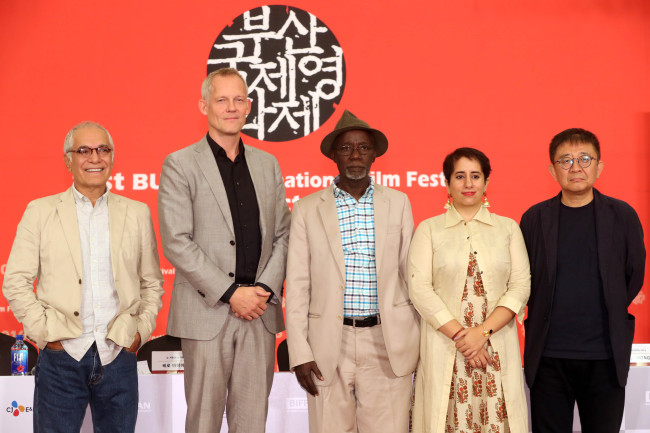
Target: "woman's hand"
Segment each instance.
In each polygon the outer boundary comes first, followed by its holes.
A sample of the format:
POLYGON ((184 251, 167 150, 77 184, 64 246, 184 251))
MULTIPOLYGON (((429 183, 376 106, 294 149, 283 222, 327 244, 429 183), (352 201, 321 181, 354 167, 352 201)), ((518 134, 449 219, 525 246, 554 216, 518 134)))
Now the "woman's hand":
POLYGON ((483 329, 478 327, 464 329, 459 333, 456 339, 456 349, 466 358, 471 360, 476 357, 479 352, 483 349, 488 338, 483 335, 483 329))
POLYGON ((489 353, 485 348, 481 348, 477 355, 469 360, 471 366, 475 368, 484 368, 488 365, 493 365, 493 361, 489 353))

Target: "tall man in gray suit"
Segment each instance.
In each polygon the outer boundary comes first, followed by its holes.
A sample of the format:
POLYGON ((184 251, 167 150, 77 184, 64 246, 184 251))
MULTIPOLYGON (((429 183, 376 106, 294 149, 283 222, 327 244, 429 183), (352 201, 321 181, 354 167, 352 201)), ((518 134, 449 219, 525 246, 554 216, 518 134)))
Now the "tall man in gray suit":
POLYGON ((273 377, 275 334, 284 330, 281 299, 286 262, 290 219, 283 180, 277 160, 270 154, 243 144, 240 135, 251 107, 245 81, 235 69, 223 68, 209 74, 203 83, 199 109, 208 119, 208 134, 198 142, 171 154, 164 160, 159 191, 159 221, 164 255, 176 268, 167 332, 181 338, 185 364, 185 390, 187 405, 186 432, 219 433, 225 406, 230 433, 259 433, 264 431, 270 391, 273 377))

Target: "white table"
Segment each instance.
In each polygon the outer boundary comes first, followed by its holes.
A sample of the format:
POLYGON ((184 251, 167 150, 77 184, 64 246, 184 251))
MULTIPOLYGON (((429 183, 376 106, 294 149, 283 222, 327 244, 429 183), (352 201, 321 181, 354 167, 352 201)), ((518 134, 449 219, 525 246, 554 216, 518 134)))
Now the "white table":
MULTIPOLYGON (((140 375, 139 380, 139 410, 136 431, 140 433, 184 433, 185 407, 183 375, 140 375)), ((267 422, 267 433, 308 433, 307 404, 305 393, 299 386, 292 373, 275 373, 274 381, 269 403, 269 412, 267 422)), ((1 376, 0 381, 0 433, 32 433, 33 376, 11 377, 1 376), (25 408, 15 417, 12 413, 12 401, 25 408)), ((626 391, 626 406, 622 432, 629 433, 650 433, 650 367, 632 367, 626 391)), ((81 433, 92 433, 92 423, 88 411, 81 433)), ((574 431, 580 431, 576 413, 576 421, 574 431)), ((222 433, 228 431, 224 421, 222 433)))

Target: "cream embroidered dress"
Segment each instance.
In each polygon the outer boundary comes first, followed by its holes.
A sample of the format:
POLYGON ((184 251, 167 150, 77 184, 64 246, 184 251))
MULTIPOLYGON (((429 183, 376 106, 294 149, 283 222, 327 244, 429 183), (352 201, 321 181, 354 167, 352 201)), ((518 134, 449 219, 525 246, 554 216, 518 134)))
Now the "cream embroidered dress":
POLYGON ((408 280, 410 298, 421 316, 420 359, 416 375, 412 423, 415 433, 445 433, 449 422, 453 432, 491 432, 493 422, 499 432, 528 433, 527 409, 517 329, 515 318, 490 337, 488 351, 498 358, 497 368, 466 370, 464 359, 456 350, 455 342, 438 330, 443 325, 454 319, 466 327, 471 317, 472 324, 479 324, 500 305, 517 313, 517 318, 522 321, 530 290, 530 273, 527 253, 520 229, 514 220, 490 213, 487 209, 481 208, 471 221, 465 221, 452 206, 446 213, 423 221, 416 230, 409 252, 408 280), (467 423, 467 412, 470 406, 472 411, 471 430, 467 423), (474 262, 468 275, 468 263, 471 252, 474 262), (467 397, 466 401, 458 402, 459 392, 467 397), (481 416, 488 422, 484 425, 481 421, 481 416), (474 392, 482 396, 474 398, 474 392), (465 287, 468 294, 464 300, 465 287))
MULTIPOLYGON (((445 433, 459 432, 464 433, 510 433, 502 385, 500 363, 498 353, 494 351, 489 340, 486 347, 490 356, 494 362, 493 366, 488 365, 485 369, 472 367, 469 362, 461 353, 457 352, 454 364, 447 416, 445 433)), ((476 258, 470 251, 466 281, 461 302, 463 317, 461 324, 465 327, 471 327, 480 326, 487 317, 487 297, 476 258)))

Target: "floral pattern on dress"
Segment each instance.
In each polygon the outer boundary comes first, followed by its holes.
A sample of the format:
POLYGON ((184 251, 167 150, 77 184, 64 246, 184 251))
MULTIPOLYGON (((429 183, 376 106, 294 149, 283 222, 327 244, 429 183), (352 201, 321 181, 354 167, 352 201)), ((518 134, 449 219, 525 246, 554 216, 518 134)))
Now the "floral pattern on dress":
POLYGON ((457 386, 457 390, 456 395, 457 395, 456 402, 460 404, 466 403, 468 399, 468 391, 467 382, 465 379, 459 378, 457 386))
MULTIPOLYGON (((449 403, 446 420, 445 433, 510 433, 506 408, 501 381, 501 367, 499 355, 493 349, 488 339, 486 348, 495 365, 484 368, 475 368, 457 351, 454 363, 449 403), (459 424, 459 416, 463 416, 463 421, 459 424)), ((487 297, 475 253, 470 252, 466 280, 461 299, 462 325, 466 327, 472 327, 481 326, 488 316, 487 297)))
POLYGON ((473 304, 469 304, 468 306, 464 308, 463 326, 467 327, 471 327, 476 326, 474 320, 474 309, 473 304))

